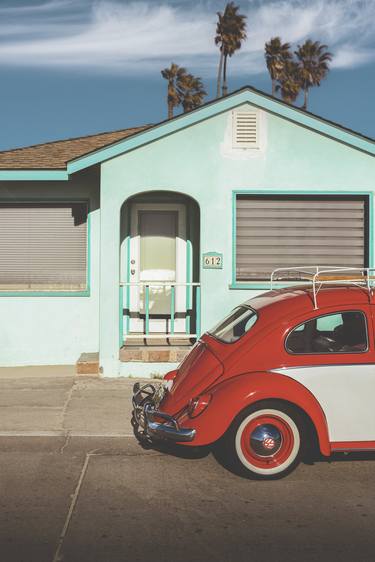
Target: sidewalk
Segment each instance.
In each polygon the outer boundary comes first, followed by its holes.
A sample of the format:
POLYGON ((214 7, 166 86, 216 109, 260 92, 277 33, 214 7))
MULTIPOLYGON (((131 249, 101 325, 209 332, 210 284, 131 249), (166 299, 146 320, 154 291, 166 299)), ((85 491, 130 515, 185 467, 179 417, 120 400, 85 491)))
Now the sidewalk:
POLYGON ((74 366, 44 366, 42 367, 0 368, 0 436, 13 435, 26 435, 119 436, 132 435, 131 418, 131 400, 132 388, 137 379, 118 378, 114 379, 76 376, 74 366))

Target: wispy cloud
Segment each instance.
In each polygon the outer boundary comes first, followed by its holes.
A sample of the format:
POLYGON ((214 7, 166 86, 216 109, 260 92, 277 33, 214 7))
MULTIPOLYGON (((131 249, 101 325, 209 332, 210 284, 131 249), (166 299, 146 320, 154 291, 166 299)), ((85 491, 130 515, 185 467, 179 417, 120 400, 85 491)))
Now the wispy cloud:
MULTIPOLYGON (((156 73, 172 60, 205 75, 214 74, 217 60, 217 49, 213 42, 217 10, 222 9, 223 2, 216 1, 168 0, 123 1, 107 0, 51 0, 47 1, 0 8, 0 65, 85 69, 89 71, 124 73, 156 73)), ((270 36, 281 35, 284 40, 297 44, 309 37, 326 42, 334 55, 333 67, 347 68, 375 61, 375 0, 240 0, 241 10, 248 16, 248 39, 241 50, 231 61, 232 72, 248 75, 264 71, 263 47, 270 36)))

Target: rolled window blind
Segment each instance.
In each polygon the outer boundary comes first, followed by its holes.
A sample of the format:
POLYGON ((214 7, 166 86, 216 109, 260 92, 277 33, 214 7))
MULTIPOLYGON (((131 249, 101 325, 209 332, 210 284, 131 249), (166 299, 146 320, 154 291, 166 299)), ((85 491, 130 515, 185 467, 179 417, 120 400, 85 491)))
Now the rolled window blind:
POLYGON ((332 197, 276 197, 257 197, 239 196, 237 199, 236 218, 236 274, 239 281, 269 279, 272 270, 281 267, 289 267, 311 265, 359 267, 366 267, 366 254, 367 202, 366 198, 332 197))
POLYGON ((8 204, 0 203, 0 289, 69 289, 86 289, 87 247, 87 203, 61 204, 52 204, 16 203, 8 204))

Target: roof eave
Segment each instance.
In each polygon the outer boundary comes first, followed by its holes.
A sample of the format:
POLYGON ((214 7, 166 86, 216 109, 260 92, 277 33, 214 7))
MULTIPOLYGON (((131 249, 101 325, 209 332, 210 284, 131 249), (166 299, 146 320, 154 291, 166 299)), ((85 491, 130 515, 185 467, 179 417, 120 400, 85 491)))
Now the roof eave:
POLYGON ((266 95, 248 87, 234 93, 204 105, 187 114, 183 114, 116 142, 108 146, 72 160, 68 162, 67 169, 69 174, 73 173, 93 165, 105 161, 180 130, 193 125, 199 122, 234 108, 245 103, 249 103, 283 118, 287 119, 328 137, 371 155, 375 155, 375 142, 339 126, 266 95))
POLYGON ((65 181, 69 179, 69 174, 67 169, 0 169, 0 181, 65 181))

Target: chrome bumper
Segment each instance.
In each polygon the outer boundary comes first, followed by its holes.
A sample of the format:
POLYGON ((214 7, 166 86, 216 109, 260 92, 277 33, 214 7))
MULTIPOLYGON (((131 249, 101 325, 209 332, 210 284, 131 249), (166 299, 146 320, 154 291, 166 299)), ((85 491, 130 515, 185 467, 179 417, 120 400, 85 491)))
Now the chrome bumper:
POLYGON ((163 439, 174 442, 191 442, 194 438, 196 433, 196 429, 180 428, 176 419, 169 415, 162 412, 157 409, 164 395, 165 390, 162 385, 147 384, 142 386, 137 382, 133 388, 133 395, 132 399, 134 419, 145 435, 151 438, 163 439), (154 420, 155 417, 165 420, 163 424, 154 420))

